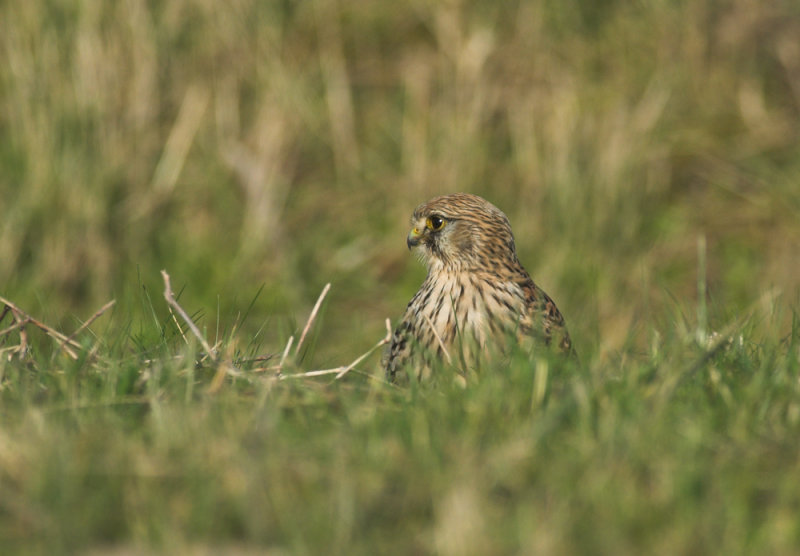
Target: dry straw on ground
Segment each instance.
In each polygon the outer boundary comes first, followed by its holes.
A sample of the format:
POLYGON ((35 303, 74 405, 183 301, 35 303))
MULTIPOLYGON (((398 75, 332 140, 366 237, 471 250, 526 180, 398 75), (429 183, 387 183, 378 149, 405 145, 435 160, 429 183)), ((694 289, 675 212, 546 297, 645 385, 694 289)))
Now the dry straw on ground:
MULTIPOLYGON (((308 378, 335 374, 335 379, 339 380, 355 368, 377 350, 391 341, 391 327, 389 319, 386 319, 386 335, 371 348, 348 364, 328 369, 314 370, 286 374, 284 370, 299 354, 304 342, 316 319, 321 306, 331 287, 329 282, 324 287, 311 312, 304 327, 291 360, 290 355, 294 341, 294 335, 290 336, 287 342, 277 365, 253 369, 252 371, 264 371, 272 373, 270 378, 282 380, 289 378, 308 378)), ((209 390, 214 391, 218 390, 225 375, 229 374, 239 376, 236 363, 229 359, 220 359, 218 351, 212 348, 197 326, 176 300, 172 291, 169 274, 162 269, 161 273, 165 286, 164 296, 172 313, 173 309, 182 319, 203 347, 208 357, 218 367, 218 372, 211 384, 209 390)), ((260 360, 266 360, 271 357, 261 357, 260 360)))
MULTIPOLYGON (((3 307, 0 317, 0 324, 10 315, 11 325, 0 331, 0 345, 4 345, 0 350, 0 354, 6 355, 9 360, 16 355, 20 359, 24 359, 29 354, 30 344, 28 331, 30 327, 37 328, 56 341, 58 350, 62 351, 75 361, 79 358, 78 352, 86 349, 74 339, 115 304, 115 300, 111 300, 98 310, 74 332, 68 335, 62 333, 32 316, 7 299, 0 297, 0 303, 3 307)), ((92 353, 96 350, 92 348, 92 353)))

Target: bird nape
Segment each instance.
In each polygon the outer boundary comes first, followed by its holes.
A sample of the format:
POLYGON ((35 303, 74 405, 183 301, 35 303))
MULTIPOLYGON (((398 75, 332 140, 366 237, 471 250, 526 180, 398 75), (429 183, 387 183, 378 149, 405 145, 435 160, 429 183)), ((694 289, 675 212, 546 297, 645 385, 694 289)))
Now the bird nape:
POLYGON ((382 362, 388 380, 395 381, 410 373, 419 378, 427 377, 439 363, 464 367, 476 366, 485 359, 508 353, 518 346, 529 352, 550 348, 568 354, 575 353, 562 316, 552 299, 536 285, 518 259, 509 219, 501 210, 479 196, 465 193, 455 193, 434 198, 416 208, 411 219, 412 228, 407 237, 408 248, 416 252, 426 264, 428 273, 418 292, 411 299, 383 355, 382 362))

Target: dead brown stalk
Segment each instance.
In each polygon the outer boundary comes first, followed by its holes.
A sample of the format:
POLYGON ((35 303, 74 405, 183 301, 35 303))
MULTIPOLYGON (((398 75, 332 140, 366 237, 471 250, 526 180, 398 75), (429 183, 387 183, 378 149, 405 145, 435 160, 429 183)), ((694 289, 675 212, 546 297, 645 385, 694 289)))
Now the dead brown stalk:
POLYGON ((387 333, 382 339, 366 352, 361 355, 348 365, 330 369, 314 370, 301 373, 297 373, 289 375, 282 375, 280 379, 293 378, 306 378, 335 374, 335 380, 340 379, 373 353, 379 348, 391 342, 392 333, 389 319, 386 319, 386 325, 387 333))
MULTIPOLYGON (((304 378, 334 374, 336 379, 340 379, 377 350, 391 341, 391 325, 388 318, 386 324, 387 333, 382 339, 366 352, 347 365, 330 369, 318 370, 289 374, 283 374, 283 370, 289 359, 295 339, 294 335, 290 336, 284 348, 279 361, 277 365, 255 369, 254 372, 265 371, 271 371, 276 374, 270 379, 304 378)), ((171 289, 170 278, 167 272, 161 271, 165 286, 164 296, 170 308, 181 317, 215 363, 220 363, 218 356, 211 348, 197 327, 185 311, 177 302, 171 289)), ((323 302, 331 287, 329 282, 324 287, 309 315, 307 321, 293 352, 293 357, 297 356, 309 332, 315 321, 323 302)), ((209 389, 212 393, 221 387, 223 376, 236 373, 233 365, 224 361, 215 376, 209 389)), ((258 359, 268 360, 270 356, 258 359)))
POLYGON ((96 312, 74 332, 68 336, 61 333, 53 328, 34 318, 7 299, 0 297, 0 303, 3 307, 0 317, 0 323, 10 314, 12 321, 11 325, 0 331, 0 341, 6 341, 14 331, 18 331, 19 343, 3 349, 2 352, 10 352, 9 357, 16 353, 21 357, 26 354, 29 346, 27 330, 27 325, 32 325, 43 331, 49 336, 58 342, 58 348, 74 360, 79 359, 76 350, 82 350, 83 346, 74 340, 76 336, 85 330, 104 313, 115 304, 115 299, 108 302, 96 312))
POLYGON ((184 321, 203 347, 209 358, 215 363, 217 363, 217 356, 208 343, 196 325, 181 306, 177 302, 172 291, 169 274, 163 269, 161 273, 165 285, 164 296, 170 308, 175 310, 184 321))

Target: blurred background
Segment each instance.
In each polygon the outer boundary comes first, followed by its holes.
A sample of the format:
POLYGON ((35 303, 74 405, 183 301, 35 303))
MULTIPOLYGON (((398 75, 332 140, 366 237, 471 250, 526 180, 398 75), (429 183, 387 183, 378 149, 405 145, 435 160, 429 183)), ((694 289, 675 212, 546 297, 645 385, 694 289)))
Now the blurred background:
MULTIPOLYGON (((147 317, 143 298, 162 310, 160 269, 167 269, 184 306, 211 331, 227 328, 250 307, 240 332, 261 333, 268 347, 282 348, 278 342, 301 326, 325 283, 333 283, 319 328, 314 364, 343 364, 364 351, 384 334, 384 318, 397 319, 424 276, 424 269, 405 249, 408 219, 415 206, 437 194, 464 190, 484 196, 509 214, 523 264, 563 310, 579 351, 607 358, 626 348, 643 349, 659 330, 676 326, 720 328, 755 310, 766 319, 780 306, 798 307, 800 271, 800 3, 753 0, 674 2, 447 1, 441 2, 193 0, 32 0, 0 4, 0 294, 47 322, 71 330, 109 299, 118 299, 112 322, 123 324, 147 317)), ((791 311, 783 311, 782 326, 789 326, 791 311)))

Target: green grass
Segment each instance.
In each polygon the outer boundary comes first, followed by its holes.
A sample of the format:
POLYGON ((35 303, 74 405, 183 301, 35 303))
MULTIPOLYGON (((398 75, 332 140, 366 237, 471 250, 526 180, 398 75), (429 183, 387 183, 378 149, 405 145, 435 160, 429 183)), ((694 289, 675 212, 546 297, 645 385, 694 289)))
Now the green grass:
POLYGON ((367 365, 338 381, 330 378, 273 380, 270 374, 244 368, 212 394, 208 391, 217 369, 195 365, 195 352, 181 348, 180 335, 155 347, 156 358, 148 363, 132 340, 101 347, 98 360, 69 361, 60 356, 29 363, 3 363, 0 529, 6 550, 37 553, 93 549, 205 553, 225 549, 270 549, 304 553, 434 552, 439 553, 793 553, 800 544, 798 462, 800 458, 800 324, 795 317, 794 331, 787 337, 755 344, 747 323, 709 350, 690 336, 671 334, 654 338, 649 352, 607 364, 517 358, 504 368, 485 369, 464 388, 443 370, 436 382, 402 388, 386 385, 367 365))
MULTIPOLYGON (((67 335, 111 298, 117 305, 78 335, 77 361, 30 326, 30 353, 0 360, 0 545, 6 553, 281 551, 292 553, 797 553, 800 549, 799 425, 800 191, 800 12, 793 2, 608 2, 572 5, 551 0, 441 3, 208 1, 84 2, 37 0, 0 6, 0 296, 67 335), (324 284, 333 286, 299 355, 286 358, 286 372, 345 366, 384 336, 384 319, 398 317, 425 274, 403 245, 413 207, 437 194, 455 191, 482 194, 509 214, 522 263, 563 310, 582 365, 515 360, 505 369, 486 369, 463 389, 442 379, 401 389, 383 384, 375 354, 339 381, 329 377, 272 380, 289 336, 297 338, 324 284), (178 298, 226 364, 201 361, 197 339, 180 333, 163 300, 160 269, 168 269, 178 298)), ((0 337, 0 351, 22 340, 10 332, 0 337)))

